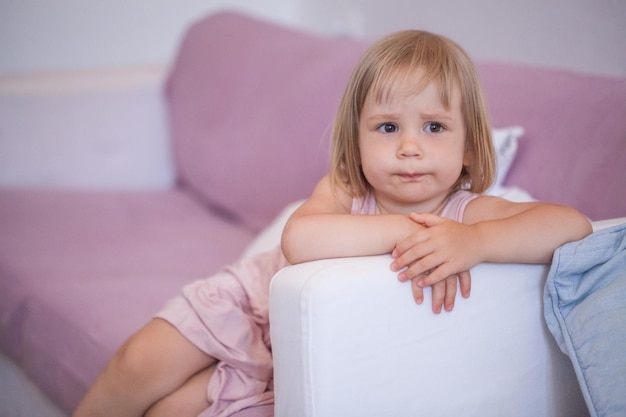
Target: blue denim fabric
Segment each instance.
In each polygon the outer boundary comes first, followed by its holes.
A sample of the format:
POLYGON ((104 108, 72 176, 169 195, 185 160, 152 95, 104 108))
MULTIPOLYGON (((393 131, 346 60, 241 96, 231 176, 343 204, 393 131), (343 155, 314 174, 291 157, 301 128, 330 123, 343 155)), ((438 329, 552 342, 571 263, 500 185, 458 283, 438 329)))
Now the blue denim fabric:
POLYGON ((547 325, 561 350, 570 357, 590 413, 592 417, 626 417, 626 223, 598 231, 579 241, 566 244, 556 250, 544 290, 544 314, 547 325))

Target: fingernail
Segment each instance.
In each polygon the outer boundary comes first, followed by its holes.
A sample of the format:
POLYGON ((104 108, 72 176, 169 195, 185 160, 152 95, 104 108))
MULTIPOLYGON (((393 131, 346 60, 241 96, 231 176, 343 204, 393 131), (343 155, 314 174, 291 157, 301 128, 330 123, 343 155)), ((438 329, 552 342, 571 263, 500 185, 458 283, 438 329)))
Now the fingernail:
POLYGON ((398 275, 398 279, 401 281, 405 281, 406 279, 406 275, 405 273, 401 273, 398 275))
POLYGON ((395 258, 398 256, 398 253, 396 249, 394 249, 391 254, 392 257, 395 258))

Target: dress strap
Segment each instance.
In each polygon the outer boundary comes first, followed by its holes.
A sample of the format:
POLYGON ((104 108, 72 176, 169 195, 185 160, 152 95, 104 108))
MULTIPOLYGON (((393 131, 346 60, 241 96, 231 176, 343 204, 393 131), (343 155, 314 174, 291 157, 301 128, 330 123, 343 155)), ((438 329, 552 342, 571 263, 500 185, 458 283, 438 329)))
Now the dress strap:
POLYGON ((459 222, 463 221, 464 212, 468 204, 480 195, 463 190, 459 190, 450 197, 440 212, 439 216, 451 219, 459 222))
POLYGON ((363 197, 356 197, 352 199, 351 214, 364 214, 371 215, 376 214, 376 202, 374 197, 372 193, 368 193, 363 197))

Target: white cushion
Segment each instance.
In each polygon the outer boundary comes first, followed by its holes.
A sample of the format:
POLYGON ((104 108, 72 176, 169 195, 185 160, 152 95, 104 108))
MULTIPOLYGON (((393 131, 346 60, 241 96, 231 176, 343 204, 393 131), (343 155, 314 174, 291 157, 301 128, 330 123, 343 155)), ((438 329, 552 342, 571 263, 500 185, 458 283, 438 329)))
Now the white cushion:
POLYGON ((512 127, 500 128, 492 128, 492 141, 496 152, 497 174, 493 185, 494 189, 503 185, 509 170, 516 156, 518 148, 518 140, 524 135, 524 129, 519 126, 510 126, 512 127))
POLYGON ((373 416, 413 417, 418 415, 439 416, 522 417, 531 416, 576 416, 585 406, 570 364, 547 333, 543 322, 541 295, 547 267, 539 265, 507 265, 481 264, 472 270, 472 296, 468 299, 457 299, 453 313, 433 314, 428 301, 419 307, 413 301, 409 284, 399 282, 389 267, 391 257, 381 256, 316 261, 285 268, 273 278, 270 294, 270 316, 275 382, 275 417, 308 416, 324 417, 373 416))
POLYGON ((281 212, 249 245, 240 257, 247 258, 272 249, 279 245, 283 229, 287 221, 293 212, 302 204, 304 200, 300 200, 287 205, 281 212))
POLYGON ((167 189, 174 183, 174 169, 171 154, 162 89, 165 67, 155 67, 16 75, 3 74, 0 79, 0 185, 20 187, 50 187, 84 189, 115 189, 126 190, 167 189))

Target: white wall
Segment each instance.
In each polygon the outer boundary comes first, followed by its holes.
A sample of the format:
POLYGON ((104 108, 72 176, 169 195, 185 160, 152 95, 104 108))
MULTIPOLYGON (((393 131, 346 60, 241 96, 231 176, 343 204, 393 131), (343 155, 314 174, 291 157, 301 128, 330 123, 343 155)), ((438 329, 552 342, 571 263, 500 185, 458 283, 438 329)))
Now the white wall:
POLYGON ((259 16, 321 32, 354 34, 372 39, 394 30, 411 27, 422 28, 446 34, 463 45, 474 58, 516 61, 573 69, 578 71, 621 76, 626 76, 626 1, 621 0, 286 0, 37 0, 0 0, 0 72, 16 72, 161 63, 171 60, 185 27, 192 21, 208 12, 225 7, 240 9, 259 16))
POLYGON ((304 3, 307 24, 328 31, 344 30, 371 38, 376 38, 391 31, 408 28, 418 28, 438 32, 448 36, 460 43, 474 58, 523 62, 538 65, 572 69, 577 71, 610 75, 626 76, 626 1, 622 0, 387 0, 311 0, 304 3))
POLYGON ((186 27, 195 20, 210 12, 225 8, 245 11, 250 14, 286 23, 296 24, 299 0, 71 0, 0 0, 0 73, 29 72, 37 71, 161 64, 172 59, 186 27))

